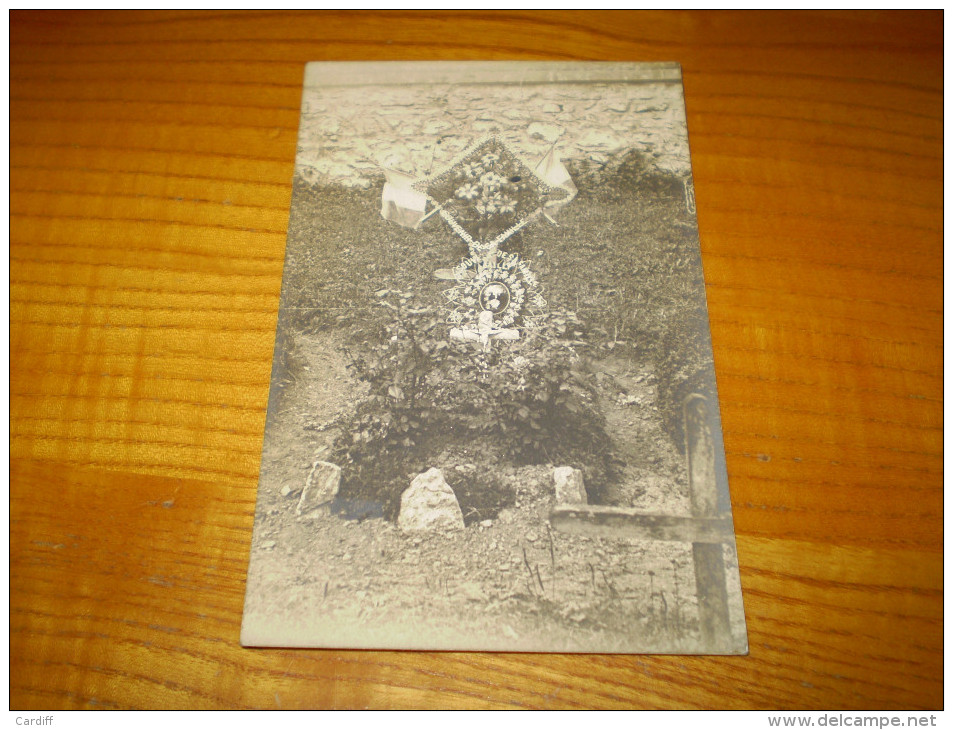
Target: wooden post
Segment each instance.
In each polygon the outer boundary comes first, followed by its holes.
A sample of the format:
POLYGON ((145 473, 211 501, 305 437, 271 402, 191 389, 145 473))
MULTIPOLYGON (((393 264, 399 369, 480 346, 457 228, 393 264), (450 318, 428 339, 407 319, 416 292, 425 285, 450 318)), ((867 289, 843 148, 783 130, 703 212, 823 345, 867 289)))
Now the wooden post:
POLYGON ((730 653, 742 647, 735 646, 731 636, 723 545, 732 543, 734 538, 720 430, 704 396, 692 393, 683 403, 686 449, 692 516, 646 514, 633 509, 595 505, 578 505, 555 507, 550 514, 550 522, 553 528, 563 532, 590 536, 656 541, 674 541, 692 544, 700 628, 700 643, 704 651, 714 653, 730 653))
MULTIPOLYGON (((730 513, 724 515, 719 508, 719 481, 717 475, 716 440, 713 436, 711 419, 707 399, 699 394, 691 394, 683 403, 687 460, 693 517, 703 520, 722 517, 730 521, 730 513)), ((701 637, 704 645, 716 650, 730 648, 731 639, 723 548, 721 543, 692 541, 701 637)))

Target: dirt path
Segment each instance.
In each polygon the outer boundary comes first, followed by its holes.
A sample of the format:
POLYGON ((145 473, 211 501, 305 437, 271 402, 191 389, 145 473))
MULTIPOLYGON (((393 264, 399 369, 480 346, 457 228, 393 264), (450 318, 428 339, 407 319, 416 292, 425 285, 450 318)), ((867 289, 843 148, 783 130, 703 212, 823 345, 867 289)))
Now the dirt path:
POLYGON ((260 490, 264 493, 278 492, 284 487, 300 492, 315 460, 321 454, 329 450, 338 433, 337 424, 353 407, 364 391, 348 372, 346 358, 336 345, 337 339, 326 334, 297 334, 291 355, 287 360, 282 380, 284 384, 275 419, 269 419, 263 448, 260 490))
POLYGON ((607 502, 612 505, 637 508, 646 512, 664 514, 689 514, 690 510, 687 476, 684 459, 661 428, 655 375, 649 368, 639 366, 621 357, 614 357, 596 362, 593 366, 600 386, 600 404, 608 424, 608 430, 615 440, 619 455, 626 464, 623 478, 617 486, 609 491, 607 502))

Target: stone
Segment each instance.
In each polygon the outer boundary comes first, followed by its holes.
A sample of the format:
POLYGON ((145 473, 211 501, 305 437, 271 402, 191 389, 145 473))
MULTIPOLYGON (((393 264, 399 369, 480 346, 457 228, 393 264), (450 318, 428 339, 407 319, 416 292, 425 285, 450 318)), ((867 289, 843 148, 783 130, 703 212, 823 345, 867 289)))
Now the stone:
POLYGON ((623 142, 613 135, 599 130, 588 130, 576 143, 584 149, 595 149, 612 152, 620 149, 624 146, 623 142))
POLYGON ((531 138, 542 139, 549 143, 553 143, 565 132, 563 127, 553 124, 534 122, 527 127, 527 133, 531 138))
POLYGON ((401 504, 398 520, 398 527, 405 532, 424 531, 451 531, 464 529, 463 515, 456 497, 452 489, 445 480, 442 471, 436 467, 416 476, 411 485, 401 496, 401 504))
POLYGON ((472 127, 473 131, 482 134, 500 131, 500 127, 496 122, 487 120, 477 120, 472 123, 472 127))
POLYGON ((511 508, 507 508, 500 511, 497 515, 497 521, 501 524, 509 524, 516 521, 517 517, 515 509, 511 508))
POLYGON ((669 110, 669 104, 654 104, 642 106, 635 110, 639 113, 665 112, 669 110))
POLYGON ((447 121, 443 119, 434 119, 436 120, 431 120, 425 123, 422 132, 426 135, 434 135, 445 131, 451 128, 451 124, 447 121))
POLYGON ((316 460, 310 472, 296 509, 298 515, 306 515, 320 508, 328 508, 337 496, 341 479, 341 468, 335 464, 320 460, 316 460))
POLYGON ((554 468, 553 473, 555 487, 556 505, 568 505, 589 504, 581 470, 568 466, 554 468))

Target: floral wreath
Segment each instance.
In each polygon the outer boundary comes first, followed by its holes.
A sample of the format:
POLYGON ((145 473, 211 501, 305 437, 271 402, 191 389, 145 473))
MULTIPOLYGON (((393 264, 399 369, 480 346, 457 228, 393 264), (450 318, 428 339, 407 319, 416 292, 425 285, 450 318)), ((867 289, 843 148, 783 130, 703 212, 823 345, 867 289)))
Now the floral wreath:
POLYGON ((531 325, 533 311, 547 307, 541 293, 541 286, 528 266, 517 254, 500 253, 488 263, 484 260, 476 258, 466 258, 453 269, 458 284, 444 293, 454 308, 447 319, 454 325, 475 326, 481 313, 486 310, 493 313, 495 327, 507 328, 515 324, 531 325))
POLYGON ((413 187, 425 194, 454 232, 466 242, 472 255, 484 254, 494 250, 505 240, 536 219, 547 205, 572 197, 566 189, 549 185, 526 161, 511 151, 501 139, 492 135, 480 140, 460 154, 440 173, 417 181, 413 187), (473 236, 482 223, 486 239, 473 236))

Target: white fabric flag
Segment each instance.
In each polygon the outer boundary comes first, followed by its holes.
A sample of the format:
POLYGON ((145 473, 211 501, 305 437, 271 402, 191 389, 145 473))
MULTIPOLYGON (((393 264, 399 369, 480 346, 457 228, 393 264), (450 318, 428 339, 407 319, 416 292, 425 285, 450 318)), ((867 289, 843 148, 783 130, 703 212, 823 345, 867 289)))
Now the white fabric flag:
POLYGON ((577 190, 568 171, 559 159, 554 155, 554 148, 551 148, 536 166, 536 172, 539 177, 552 187, 560 188, 568 192, 568 197, 561 200, 549 202, 544 206, 545 212, 550 214, 554 211, 568 204, 577 195, 577 190))
POLYGON ((415 228, 424 217, 427 201, 426 195, 412 189, 411 184, 416 180, 413 176, 384 168, 386 179, 382 193, 382 203, 381 214, 383 218, 409 228, 415 228))

